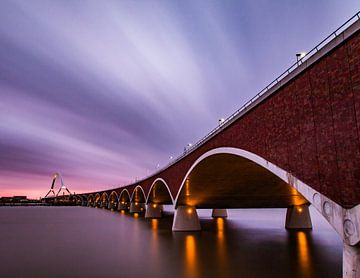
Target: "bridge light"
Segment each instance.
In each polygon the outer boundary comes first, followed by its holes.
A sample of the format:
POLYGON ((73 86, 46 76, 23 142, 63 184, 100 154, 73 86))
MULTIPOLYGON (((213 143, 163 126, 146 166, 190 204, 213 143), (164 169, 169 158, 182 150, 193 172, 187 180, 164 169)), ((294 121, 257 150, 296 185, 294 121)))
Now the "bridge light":
POLYGON ((157 206, 157 204, 153 204, 153 208, 156 208, 157 206))
POLYGON ((225 121, 225 119, 223 118, 221 118, 218 120, 219 126, 223 124, 225 121))
POLYGON ((138 202, 135 202, 135 206, 139 205, 138 204, 138 202))
POLYGON ((300 208, 302 207, 298 208, 298 212, 302 213, 300 212, 302 212, 302 208, 300 208))
POLYGON ((191 214, 192 213, 192 209, 190 207, 187 211, 188 214, 191 214))
POLYGON ((307 55, 306 54, 305 52, 299 52, 301 53, 296 53, 297 62, 299 62, 299 60, 300 60, 307 55))

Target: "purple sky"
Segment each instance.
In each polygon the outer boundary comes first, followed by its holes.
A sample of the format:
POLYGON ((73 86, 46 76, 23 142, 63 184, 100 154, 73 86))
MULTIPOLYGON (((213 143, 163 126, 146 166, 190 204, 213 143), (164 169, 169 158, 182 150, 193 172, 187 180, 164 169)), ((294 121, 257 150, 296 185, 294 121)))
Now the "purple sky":
POLYGON ((295 53, 310 49, 360 9, 359 0, 253 1, 35 1, 1 0, 0 5, 0 195, 24 194, 33 197, 44 196, 49 188, 52 173, 59 171, 71 191, 79 192, 109 188, 129 183, 154 171, 157 165, 164 166, 170 157, 179 155, 187 143, 195 142, 216 126, 219 118, 228 116, 295 61, 295 53))

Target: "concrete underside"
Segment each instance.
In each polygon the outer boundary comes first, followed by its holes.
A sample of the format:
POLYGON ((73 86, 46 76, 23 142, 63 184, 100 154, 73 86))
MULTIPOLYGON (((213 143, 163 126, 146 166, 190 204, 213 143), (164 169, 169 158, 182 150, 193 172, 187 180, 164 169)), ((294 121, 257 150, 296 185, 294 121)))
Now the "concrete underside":
POLYGON ((179 197, 176 205, 187 205, 194 206, 198 208, 286 208, 295 205, 301 205, 309 203, 299 192, 272 173, 264 168, 249 160, 232 154, 216 154, 199 163, 192 171, 186 180, 179 197))

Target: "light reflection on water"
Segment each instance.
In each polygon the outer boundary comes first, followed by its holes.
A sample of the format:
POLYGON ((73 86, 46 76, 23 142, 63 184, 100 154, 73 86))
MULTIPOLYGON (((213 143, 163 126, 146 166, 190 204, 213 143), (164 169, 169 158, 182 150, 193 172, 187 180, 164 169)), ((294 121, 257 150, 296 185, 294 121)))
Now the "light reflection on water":
POLYGON ((314 227, 313 231, 288 231, 284 229, 285 210, 246 210, 230 211, 227 219, 212 219, 210 210, 199 210, 203 231, 198 233, 171 233, 172 215, 167 213, 163 219, 144 220, 143 215, 97 209, 77 207, 36 207, 34 208, 0 208, 0 261, 1 277, 137 277, 184 277, 188 278, 203 277, 341 277, 341 265, 342 247, 340 239, 324 221, 312 213, 314 227))

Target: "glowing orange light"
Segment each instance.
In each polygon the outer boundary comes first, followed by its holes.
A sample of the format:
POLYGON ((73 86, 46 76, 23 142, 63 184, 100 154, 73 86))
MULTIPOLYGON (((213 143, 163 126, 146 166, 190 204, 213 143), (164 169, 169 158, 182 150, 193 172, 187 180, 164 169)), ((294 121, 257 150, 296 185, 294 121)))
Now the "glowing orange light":
POLYGON ((121 204, 125 204, 124 200, 123 202, 122 200, 121 204))
POLYGON ((138 202, 135 202, 136 207, 138 204, 138 202))
POLYGON ((140 208, 141 211, 143 211, 143 208, 140 208))
POLYGON ((157 206, 157 204, 153 204, 153 208, 156 208, 157 206))
POLYGON ((134 213, 134 218, 138 218, 139 216, 139 214, 138 213, 134 213))
POLYGON ((158 228, 158 220, 156 219, 151 219, 151 224, 152 230, 157 230, 158 228))
POLYGON ((192 209, 190 207, 187 211, 188 214, 191 214, 192 213, 192 209))
POLYGON ((122 215, 123 214, 126 212, 123 210, 120 211, 122 215))
POLYGON ((302 208, 298 208, 298 212, 300 212, 301 213, 303 209, 302 208))

